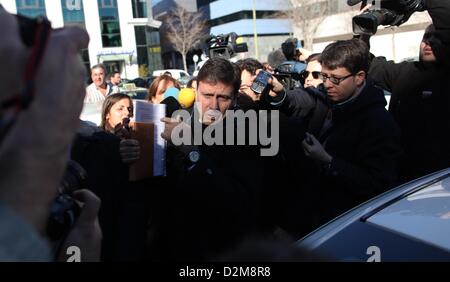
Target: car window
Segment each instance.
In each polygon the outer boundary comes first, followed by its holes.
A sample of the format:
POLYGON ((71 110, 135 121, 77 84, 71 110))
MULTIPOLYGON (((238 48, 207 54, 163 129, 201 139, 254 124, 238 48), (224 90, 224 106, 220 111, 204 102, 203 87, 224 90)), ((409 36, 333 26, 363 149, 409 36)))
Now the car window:
POLYGON ((312 249, 304 242, 297 243, 298 247, 308 249, 319 256, 331 261, 364 262, 412 261, 448 261, 450 258, 450 254, 446 251, 429 244, 424 243, 408 236, 404 236, 398 233, 367 222, 356 221, 316 247, 312 249))
POLYGON ((450 177, 446 177, 394 203, 368 218, 368 222, 417 239, 445 249, 450 250, 450 177))

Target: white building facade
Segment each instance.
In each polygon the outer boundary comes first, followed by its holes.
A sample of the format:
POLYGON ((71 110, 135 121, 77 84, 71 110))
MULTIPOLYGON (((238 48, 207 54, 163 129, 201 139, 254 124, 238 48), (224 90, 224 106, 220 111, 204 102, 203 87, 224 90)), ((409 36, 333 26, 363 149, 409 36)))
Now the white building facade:
POLYGON ((248 46, 248 52, 245 56, 259 59, 261 61, 266 61, 269 53, 275 49, 280 48, 282 42, 286 40, 292 32, 291 24, 287 18, 281 18, 276 16, 281 11, 289 9, 289 0, 273 0, 269 1, 247 0, 219 0, 215 1, 201 1, 206 4, 198 5, 199 10, 206 8, 209 12, 209 21, 211 28, 210 33, 215 35, 226 34, 233 32, 242 37, 248 46), (255 46, 254 33, 255 29, 258 35, 257 40, 257 46, 255 46), (256 18, 255 23, 253 20, 253 11, 255 11, 256 18))
MULTIPOLYGON (((418 59, 420 42, 421 42, 425 28, 432 22, 427 12, 415 12, 407 22, 398 27, 387 27, 379 26, 376 34, 371 37, 371 52, 376 56, 383 56, 390 60, 398 62, 408 59, 418 59)), ((321 52, 328 44, 338 40, 353 38, 352 23, 352 19, 359 11, 346 11, 343 8, 342 11, 327 17, 318 25, 314 40, 314 52, 321 52)))
POLYGON ((109 72, 116 70, 121 72, 122 77, 130 79, 146 75, 145 71, 154 68, 159 68, 161 60, 158 29, 160 24, 151 18, 151 0, 141 0, 0 0, 0 2, 9 12, 33 17, 44 14, 51 22, 53 27, 57 28, 69 25, 79 25, 84 27, 90 35, 90 41, 88 49, 82 52, 83 60, 87 67, 100 63, 104 63, 109 72))
MULTIPOLYGON (((218 0, 212 1, 200 0, 199 9, 206 5, 209 11, 211 28, 211 33, 215 35, 235 32, 243 37, 249 48, 249 52, 244 56, 256 58, 254 31, 258 34, 257 48, 259 61, 266 61, 268 53, 280 47, 282 42, 290 36, 294 36, 302 40, 302 34, 296 29, 294 24, 286 17, 280 17, 280 12, 292 9, 291 0, 273 0, 269 1, 247 0, 218 0), (256 13, 256 24, 253 23, 253 9, 256 13)), ((417 58, 420 44, 424 30, 431 20, 426 11, 419 13, 414 13, 410 19, 399 27, 391 28, 379 27, 378 32, 371 38, 371 52, 378 56, 384 56, 388 59, 398 61, 406 59, 417 58)), ((353 37, 352 26, 352 17, 359 12, 351 9, 343 0, 322 0, 330 2, 332 7, 331 14, 318 24, 313 41, 313 52, 320 52, 330 43, 342 39, 349 39, 353 37)))

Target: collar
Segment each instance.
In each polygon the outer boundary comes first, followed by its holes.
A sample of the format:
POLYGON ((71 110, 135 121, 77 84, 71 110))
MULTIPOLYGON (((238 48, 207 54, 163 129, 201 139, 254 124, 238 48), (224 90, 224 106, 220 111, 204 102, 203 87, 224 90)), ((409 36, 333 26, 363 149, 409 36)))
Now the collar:
POLYGON ((333 107, 340 107, 345 106, 345 105, 353 102, 360 94, 365 87, 366 85, 366 81, 364 81, 364 82, 355 92, 355 94, 348 98, 348 99, 341 102, 337 102, 333 103, 333 107))

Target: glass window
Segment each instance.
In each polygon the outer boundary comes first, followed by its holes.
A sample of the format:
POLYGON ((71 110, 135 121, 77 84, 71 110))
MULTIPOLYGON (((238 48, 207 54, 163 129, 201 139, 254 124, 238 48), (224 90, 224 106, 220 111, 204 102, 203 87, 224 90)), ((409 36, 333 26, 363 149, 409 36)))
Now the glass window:
POLYGON ((65 25, 79 25, 83 27, 85 27, 85 22, 84 11, 83 7, 82 0, 61 0, 62 11, 63 13, 63 18, 65 25))
POLYGON ((145 30, 145 26, 136 26, 135 28, 136 44, 139 45, 147 45, 146 34, 145 30))
POLYGON ((118 9, 117 4, 117 0, 98 0, 98 2, 100 21, 103 47, 118 47, 122 46, 119 19, 118 9))
POLYGON ((116 35, 112 34, 105 34, 107 35, 102 35, 102 42, 104 47, 121 47, 121 39, 120 34, 116 35))
POLYGON ((147 18, 147 0, 130 0, 132 1, 133 15, 134 18, 147 18))
MULTIPOLYGON (((253 12, 251 11, 240 11, 238 12, 210 20, 209 23, 210 26, 215 26, 232 22, 243 19, 252 19, 253 17, 253 12)), ((279 11, 256 11, 256 18, 258 19, 273 18, 280 18, 285 17, 284 15, 280 15, 279 11)))
POLYGON ((372 223, 416 239, 450 250, 450 220, 450 176, 424 188, 391 205, 369 218, 368 222, 372 223))
POLYGON ((87 74, 90 74, 90 66, 89 53, 88 49, 83 49, 80 51, 80 55, 83 63, 87 71, 87 74))
POLYGON ((159 43, 159 31, 156 29, 144 26, 135 26, 135 31, 137 51, 137 59, 139 67, 140 72, 140 76, 147 76, 152 70, 161 69, 162 67, 161 49, 159 43))
POLYGON ((30 17, 36 17, 41 15, 46 16, 46 12, 44 0, 16 0, 17 13, 21 15, 22 15, 30 17))

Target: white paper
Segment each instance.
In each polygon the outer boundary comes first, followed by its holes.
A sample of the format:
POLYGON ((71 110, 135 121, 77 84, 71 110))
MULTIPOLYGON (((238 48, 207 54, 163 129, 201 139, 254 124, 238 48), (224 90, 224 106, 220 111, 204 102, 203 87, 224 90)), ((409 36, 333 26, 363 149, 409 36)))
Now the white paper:
POLYGON ((155 125, 154 136, 154 149, 153 168, 153 172, 154 176, 166 176, 166 142, 161 136, 164 130, 164 123, 159 120, 165 117, 166 109, 166 105, 162 104, 153 104, 149 102, 142 100, 133 100, 134 108, 134 115, 131 121, 152 123, 155 125))

